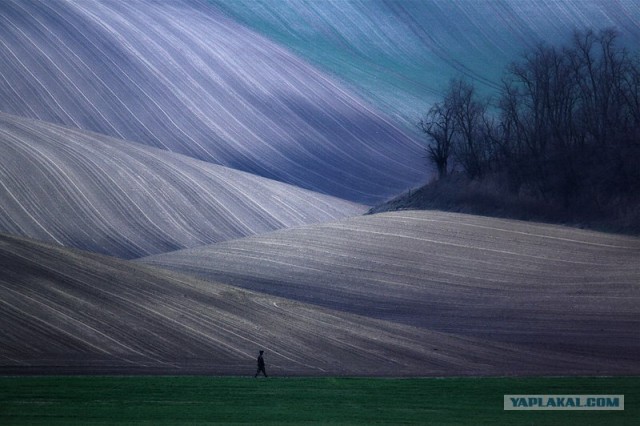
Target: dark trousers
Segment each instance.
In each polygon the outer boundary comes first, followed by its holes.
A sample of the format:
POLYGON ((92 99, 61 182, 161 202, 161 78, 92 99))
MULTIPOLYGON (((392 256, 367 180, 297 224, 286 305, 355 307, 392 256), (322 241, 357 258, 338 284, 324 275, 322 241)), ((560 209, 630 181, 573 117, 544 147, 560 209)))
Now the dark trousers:
POLYGON ((257 377, 260 373, 261 372, 263 373, 265 377, 268 377, 264 366, 259 366, 256 373, 254 377, 257 377))

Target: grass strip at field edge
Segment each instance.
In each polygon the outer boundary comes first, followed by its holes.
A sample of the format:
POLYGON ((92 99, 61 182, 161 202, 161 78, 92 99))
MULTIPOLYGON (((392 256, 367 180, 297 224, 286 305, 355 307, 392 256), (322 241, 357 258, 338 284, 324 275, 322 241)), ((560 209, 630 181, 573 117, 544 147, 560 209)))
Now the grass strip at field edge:
POLYGON ((497 424, 528 424, 563 425, 567 424, 614 425, 634 424, 640 416, 640 377, 484 378, 361 378, 339 377, 254 379, 250 377, 160 376, 39 376, 35 377, 0 377, 0 425, 109 424, 225 424, 250 423, 271 424, 497 424), (625 394, 625 411, 503 411, 504 394, 625 394))

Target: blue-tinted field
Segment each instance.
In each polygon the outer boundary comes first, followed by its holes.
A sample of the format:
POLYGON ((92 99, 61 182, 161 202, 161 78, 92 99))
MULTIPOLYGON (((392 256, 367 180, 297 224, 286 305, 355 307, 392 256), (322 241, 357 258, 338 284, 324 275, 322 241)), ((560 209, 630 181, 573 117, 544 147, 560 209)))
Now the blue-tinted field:
POLYGON ((347 81, 363 95, 414 125, 418 114, 436 99, 450 78, 459 76, 475 81, 480 89, 489 93, 499 85, 504 67, 538 42, 564 43, 575 29, 616 27, 627 42, 634 43, 640 33, 636 18, 640 12, 638 4, 632 1, 613 2, 604 0, 594 0, 575 2, 526 2, 514 0, 484 2, 466 1, 378 1, 356 0, 335 2, 304 0, 272 1, 241 0, 235 1, 209 0, 230 16, 283 45, 315 64, 347 81))

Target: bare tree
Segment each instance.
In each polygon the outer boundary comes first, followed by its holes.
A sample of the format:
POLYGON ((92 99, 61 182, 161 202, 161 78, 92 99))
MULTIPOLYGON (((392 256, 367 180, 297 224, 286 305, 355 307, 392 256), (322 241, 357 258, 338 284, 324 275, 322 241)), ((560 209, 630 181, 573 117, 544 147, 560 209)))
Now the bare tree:
POLYGON ((542 44, 524 54, 523 59, 508 67, 499 104, 503 134, 501 159, 507 161, 501 165, 515 181, 547 199, 560 196, 567 205, 573 197, 597 200, 616 191, 615 186, 628 187, 630 171, 638 168, 630 163, 638 150, 632 147, 639 143, 640 85, 638 62, 633 60, 625 49, 617 47, 615 30, 605 30, 598 33, 590 31, 574 32, 571 44, 560 49, 542 44))
POLYGON ((419 126, 429 139, 429 144, 427 148, 428 158, 436 165, 440 179, 448 175, 450 164, 450 157, 454 158, 456 164, 460 166, 470 178, 481 177, 487 166, 491 135, 490 127, 493 123, 487 116, 487 101, 480 100, 473 85, 461 79, 454 79, 450 82, 442 102, 434 104, 424 119, 419 122, 419 126))
MULTIPOLYGON (((564 163, 568 172, 573 169, 566 163, 571 161, 570 148, 581 138, 574 123, 574 111, 576 107, 577 95, 572 79, 571 67, 565 50, 541 44, 524 54, 522 62, 514 63, 508 68, 504 83, 503 95, 500 103, 503 127, 508 129, 508 138, 505 142, 510 160, 516 163, 518 179, 523 183, 527 183, 530 188, 545 198, 550 191, 555 184, 554 164, 564 163)), ((514 165, 508 163, 507 168, 514 165)))
POLYGON ((439 180, 446 177, 449 171, 449 161, 453 140, 455 133, 454 116, 454 112, 452 107, 446 98, 444 102, 434 104, 427 113, 426 117, 419 122, 419 126, 429 139, 429 143, 427 147, 427 153, 429 160, 437 167, 439 180))
POLYGON ((460 79, 451 80, 441 103, 434 104, 420 124, 420 128, 429 137, 428 156, 437 167, 441 179, 456 167, 464 172, 468 178, 481 180, 491 173, 492 179, 507 177, 510 190, 539 197, 548 202, 589 211, 612 211, 624 203, 635 212, 640 201, 636 188, 640 187, 640 66, 640 58, 618 46, 616 32, 612 30, 595 31, 575 31, 569 45, 559 47, 540 44, 523 54, 522 59, 508 66, 495 110, 489 109, 489 102, 478 95, 473 85, 460 79))
POLYGON ((470 179, 482 177, 485 171, 488 158, 488 150, 486 130, 486 124, 487 102, 479 99, 473 85, 461 79, 453 79, 450 84, 448 94, 454 113, 454 123, 456 135, 454 139, 454 156, 470 179))

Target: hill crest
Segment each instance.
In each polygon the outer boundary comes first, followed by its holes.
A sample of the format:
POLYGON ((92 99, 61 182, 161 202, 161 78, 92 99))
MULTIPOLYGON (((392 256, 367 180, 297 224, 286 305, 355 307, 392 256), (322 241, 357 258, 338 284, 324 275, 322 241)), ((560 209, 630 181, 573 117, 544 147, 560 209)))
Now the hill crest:
POLYGON ((96 134, 0 113, 0 231, 125 258, 137 257, 217 242, 287 227, 329 220, 362 213, 365 207, 351 202, 301 189, 293 186, 142 145, 122 141, 96 134))

